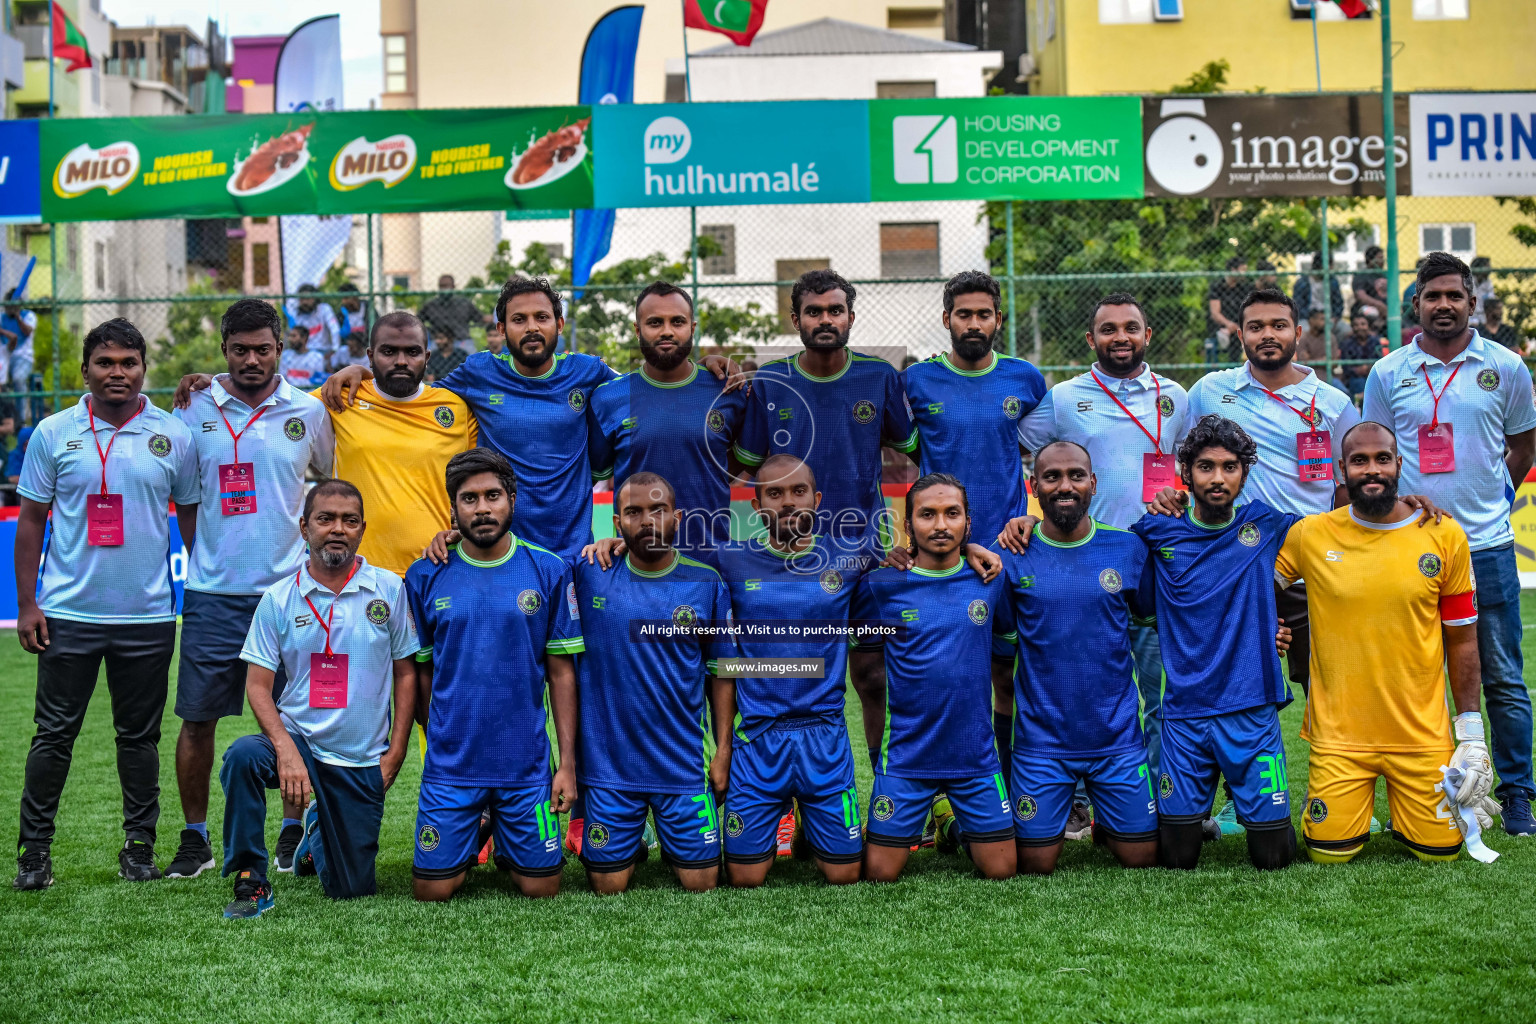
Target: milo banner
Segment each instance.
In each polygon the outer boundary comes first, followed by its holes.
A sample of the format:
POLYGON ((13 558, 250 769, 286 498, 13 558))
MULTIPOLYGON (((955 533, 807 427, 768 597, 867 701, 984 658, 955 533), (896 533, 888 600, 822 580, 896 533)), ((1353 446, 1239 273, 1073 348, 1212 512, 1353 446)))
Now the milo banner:
POLYGON ((301 213, 333 214, 443 210, 567 209, 591 206, 593 178, 589 107, 568 107, 243 115, 43 121, 41 125, 43 220, 53 222, 177 217, 260 216, 301 213))

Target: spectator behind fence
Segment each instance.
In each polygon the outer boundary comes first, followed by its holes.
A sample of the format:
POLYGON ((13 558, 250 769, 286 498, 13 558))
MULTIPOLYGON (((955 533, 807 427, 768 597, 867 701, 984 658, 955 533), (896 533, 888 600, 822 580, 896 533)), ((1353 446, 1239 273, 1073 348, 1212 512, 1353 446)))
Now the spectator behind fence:
POLYGON ((444 274, 438 280, 439 294, 424 303, 419 313, 420 318, 427 327, 434 341, 439 330, 447 332, 451 342, 467 354, 475 350, 470 334, 470 326, 486 326, 491 320, 477 308, 469 297, 453 293, 455 288, 455 280, 452 275, 444 274))
POLYGON ((335 313, 330 305, 322 302, 312 294, 318 290, 314 284, 299 285, 297 299, 289 299, 285 304, 285 311, 291 326, 304 328, 308 339, 308 349, 324 358, 338 346, 341 332, 335 313))
POLYGON ((364 348, 366 352, 366 337, 368 329, 368 305, 362 298, 356 285, 349 281, 338 286, 337 291, 345 294, 338 304, 339 337, 344 341, 356 332, 362 332, 365 338, 364 348))
POLYGON ((350 365, 369 366, 367 332, 360 327, 345 336, 345 346, 338 349, 331 360, 330 370, 334 372, 350 365))
POLYGON ((1355 365, 1341 366, 1338 371, 1341 386, 1353 397, 1363 395, 1371 365, 1384 354, 1382 337, 1372 329, 1371 319, 1362 312, 1352 318, 1352 331, 1342 338, 1339 345, 1340 360, 1346 362, 1361 360, 1367 361, 1355 365))
POLYGON ((1262 289, 1272 289, 1277 287, 1278 277, 1275 264, 1268 260, 1260 260, 1255 265, 1258 275, 1249 291, 1256 291, 1262 289))
POLYGON ((1482 335, 1516 352, 1522 351, 1523 341, 1518 330, 1512 325, 1504 322, 1504 304, 1500 298, 1490 298, 1483 307, 1484 325, 1479 330, 1482 335))
MULTIPOLYGON (((1293 298, 1300 314, 1309 316, 1312 309, 1320 310, 1324 308, 1321 271, 1325 268, 1321 252, 1313 254, 1311 261, 1312 275, 1298 277, 1293 290, 1293 298)), ((1342 318, 1346 314, 1342 293, 1337 279, 1329 274, 1327 287, 1333 316, 1342 318)))
POLYGON ((1243 301, 1252 289, 1251 283, 1243 276, 1247 269, 1247 263, 1238 256, 1227 261, 1228 274, 1211 285, 1207 295, 1208 319, 1206 350, 1206 363, 1214 363, 1220 361, 1241 361, 1243 357, 1239 321, 1243 301))
MULTIPOLYGON (((6 306, 0 318, 0 336, 9 352, 6 377, 12 391, 25 392, 30 390, 30 380, 34 364, 34 352, 33 343, 37 320, 35 312, 24 309, 14 301, 15 288, 6 291, 6 306)), ((23 420, 30 421, 30 401, 22 397, 18 402, 18 410, 23 420)))
POLYGON ((1469 325, 1481 331, 1485 321, 1486 304, 1497 297, 1490 277, 1491 259, 1485 256, 1478 256, 1471 261, 1470 268, 1473 275, 1473 295, 1476 300, 1476 304, 1470 315, 1469 325))
POLYGON ((309 346, 310 334, 301 326, 295 326, 289 329, 288 339, 280 357, 280 373, 292 386, 307 390, 321 383, 326 375, 324 358, 319 352, 311 350, 309 346))
POLYGON ((431 384, 443 379, 466 360, 467 354, 455 344, 455 340, 448 331, 440 327, 434 327, 432 331, 433 347, 427 358, 426 367, 426 380, 431 384))
POLYGON ((1350 317, 1364 309, 1373 319, 1386 313, 1385 290, 1386 275, 1379 270, 1385 265, 1385 252, 1380 246, 1374 245, 1367 248, 1365 255, 1365 269, 1353 275, 1350 317))
POLYGON ((1332 343, 1323 309, 1314 309, 1308 314, 1306 327, 1298 337, 1296 352, 1294 358, 1295 362, 1312 367, 1321 367, 1325 365, 1330 351, 1336 350, 1337 346, 1332 343))

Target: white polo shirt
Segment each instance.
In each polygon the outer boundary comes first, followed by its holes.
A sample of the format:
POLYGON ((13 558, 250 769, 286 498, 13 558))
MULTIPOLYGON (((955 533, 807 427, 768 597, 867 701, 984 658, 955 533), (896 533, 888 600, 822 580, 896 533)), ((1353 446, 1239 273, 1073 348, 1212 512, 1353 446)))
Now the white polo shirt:
POLYGON ((1372 367, 1365 388, 1363 419, 1383 423, 1394 431, 1403 461, 1399 492, 1407 494, 1423 494, 1450 513, 1466 532, 1472 552, 1511 544, 1510 495, 1518 482, 1511 482, 1504 461, 1505 437, 1536 428, 1532 377, 1519 355, 1475 332, 1469 345, 1448 364, 1427 355, 1416 341, 1385 356, 1372 367), (1455 468, 1449 473, 1424 474, 1420 470, 1418 427, 1430 424, 1435 404, 1428 385, 1439 395, 1454 371, 1456 375, 1438 402, 1438 419, 1453 428, 1455 468))
POLYGON ((1154 451, 1154 445, 1142 428, 1158 437, 1158 406, 1161 402, 1161 451, 1172 455, 1188 429, 1188 397, 1184 387, 1143 365, 1139 376, 1126 379, 1113 378, 1096 369, 1055 385, 1035 408, 1019 422, 1018 436, 1021 446, 1034 453, 1053 440, 1071 440, 1089 450, 1098 488, 1089 508, 1093 519, 1126 530, 1146 512, 1142 497, 1144 454, 1154 451), (1138 422, 1134 422, 1096 382, 1094 373, 1138 422))
POLYGON ((1342 436, 1361 419, 1348 394, 1321 380, 1309 367, 1296 365, 1307 373, 1305 379, 1274 391, 1284 402, 1274 399, 1253 376, 1248 365, 1211 372, 1189 389, 1189 424, 1196 424, 1203 415, 1216 414, 1238 423, 1258 445, 1258 462, 1250 471, 1239 499, 1243 502, 1261 500, 1280 511, 1302 515, 1323 513, 1333 509, 1336 486, 1345 479, 1339 461, 1342 436), (1314 430, 1330 432, 1335 464, 1333 480, 1301 482, 1298 464, 1297 434, 1314 430), (1302 414, 1310 414, 1315 400, 1317 427, 1309 427, 1302 414))
POLYGON ((262 596, 241 653, 241 660, 275 671, 282 664, 289 680, 277 705, 284 726, 307 739, 318 761, 344 767, 374 766, 388 747, 394 660, 415 656, 420 646, 409 615, 401 577, 360 560, 361 564, 338 596, 314 580, 305 565, 279 581, 262 596), (348 687, 346 708, 310 708, 310 655, 326 651, 326 633, 309 604, 329 621, 331 652, 348 655, 348 687))
POLYGON ((298 526, 305 490, 305 468, 312 466, 322 476, 330 476, 335 442, 325 404, 279 378, 276 390, 260 406, 262 416, 250 423, 255 410, 228 392, 221 382, 222 374, 208 389, 193 392, 188 407, 175 413, 191 430, 197 455, 201 495, 196 541, 191 552, 186 588, 208 594, 258 596, 285 575, 291 575, 303 561, 305 549, 298 526), (239 462, 252 464, 256 494, 256 510, 253 514, 223 515, 219 466, 235 462, 237 434, 239 462))
POLYGON ((75 621, 116 624, 175 621, 176 615, 170 572, 169 503, 197 504, 199 492, 191 434, 180 421, 140 396, 144 409, 119 431, 97 416, 94 441, 85 397, 75 406, 46 417, 30 438, 16 492, 33 501, 52 504, 51 535, 44 553, 39 604, 46 616, 75 621), (97 444, 108 452, 106 475, 108 493, 122 494, 124 544, 112 546, 89 546, 86 498, 101 492, 103 466, 97 444))

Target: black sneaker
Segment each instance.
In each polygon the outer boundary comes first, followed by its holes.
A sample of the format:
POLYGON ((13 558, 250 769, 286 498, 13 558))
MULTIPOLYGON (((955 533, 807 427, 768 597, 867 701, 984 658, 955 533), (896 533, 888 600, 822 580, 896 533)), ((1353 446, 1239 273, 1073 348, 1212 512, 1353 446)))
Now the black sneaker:
POLYGON ((12 887, 17 890, 44 890, 54 883, 49 849, 45 846, 30 848, 23 848, 18 857, 18 872, 12 887))
POLYGON ((128 839, 119 853, 120 869, 119 876, 127 880, 137 882, 162 879, 162 871, 155 865, 152 844, 137 840, 128 839))
POLYGON ((177 853, 164 872, 166 878, 195 878, 203 871, 215 867, 215 862, 209 840, 200 832, 194 829, 182 829, 177 853))
POLYGON ((276 871, 283 873, 293 873, 295 853, 304 835, 304 828, 302 824, 293 824, 285 827, 281 830, 277 843, 276 858, 276 871))
POLYGON ((234 898, 224 909, 223 916, 227 919, 255 919, 275 905, 274 891, 267 881, 250 871, 242 871, 237 874, 234 889, 234 898))
POLYGON ((1091 839, 1093 821, 1088 807, 1082 804, 1074 803, 1070 811, 1064 834, 1066 840, 1077 841, 1091 839))

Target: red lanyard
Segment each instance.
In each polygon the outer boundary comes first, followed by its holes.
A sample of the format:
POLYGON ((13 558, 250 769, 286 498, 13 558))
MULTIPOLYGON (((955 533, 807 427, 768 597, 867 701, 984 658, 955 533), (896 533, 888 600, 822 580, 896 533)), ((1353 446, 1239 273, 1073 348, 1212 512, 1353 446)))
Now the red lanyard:
POLYGON ((96 435, 93 410, 91 402, 88 397, 86 401, 93 437, 102 463, 102 477, 101 494, 106 495, 108 492, 106 474, 107 460, 118 433, 144 411, 148 401, 142 399, 137 411, 115 430, 105 450, 103 450, 96 435))
MULTIPOLYGON (((326 637, 325 654, 327 658, 333 657, 333 653, 330 642, 331 636, 331 622, 334 612, 335 605, 341 594, 337 593, 333 598, 326 617, 322 620, 316 608, 307 594, 302 596, 315 616, 317 622, 323 629, 326 637)), ((361 560, 354 557, 354 563, 352 569, 342 587, 343 591, 357 571, 361 564, 361 560)), ((303 570, 302 565, 296 576, 296 587, 300 587, 303 570)))
POLYGON ((232 438, 234 450, 233 462, 239 464, 238 451, 238 441, 249 429, 271 406, 262 405, 248 420, 244 428, 237 435, 233 430, 222 408, 216 406, 232 438))
POLYGON ((1438 427, 1438 404, 1464 363, 1458 363, 1452 371, 1441 390, 1439 396, 1435 393, 1427 371, 1427 364, 1422 367, 1427 386, 1433 399, 1433 404, 1431 430, 1438 427))
POLYGON ((1161 428, 1160 387, 1156 374, 1149 371, 1154 383, 1155 393, 1154 411, 1157 427, 1157 433, 1155 437, 1104 384, 1090 368, 1090 374, 1101 389, 1138 427, 1153 445, 1158 455, 1162 455, 1160 444, 1161 428))
POLYGON ((1304 413, 1289 404, 1286 400, 1276 393, 1260 385, 1261 389, 1273 399, 1292 411, 1302 418, 1312 430, 1316 430, 1316 417, 1315 410, 1316 392, 1313 394, 1309 411, 1304 413))

